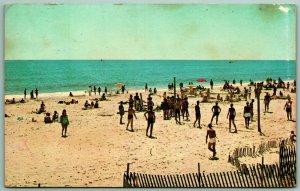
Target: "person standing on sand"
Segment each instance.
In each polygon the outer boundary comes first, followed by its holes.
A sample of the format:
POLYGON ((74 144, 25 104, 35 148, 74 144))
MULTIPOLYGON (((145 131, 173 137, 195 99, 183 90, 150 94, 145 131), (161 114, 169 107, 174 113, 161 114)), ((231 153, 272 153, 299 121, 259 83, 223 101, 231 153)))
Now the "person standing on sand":
POLYGON ((200 106, 199 105, 200 101, 197 101, 197 105, 195 107, 195 113, 196 119, 193 126, 195 127, 196 122, 198 121, 198 128, 201 128, 200 122, 201 118, 200 106))
POLYGON ((209 137, 208 145, 208 149, 213 152, 213 156, 212 157, 214 158, 216 154, 216 147, 215 149, 216 143, 216 133, 214 129, 212 129, 212 127, 211 122, 209 125, 208 123, 208 128, 206 138, 206 143, 207 145, 207 140, 209 137))
POLYGON ((146 136, 148 136, 148 131, 150 126, 150 136, 148 137, 152 138, 153 124, 154 126, 155 120, 155 112, 154 112, 152 107, 150 107, 148 111, 144 113, 144 115, 147 121, 147 123, 146 136), (148 114, 148 118, 147 116, 148 114))
POLYGON ((189 115, 188 106, 189 106, 188 97, 185 97, 183 101, 182 102, 182 116, 184 121, 184 117, 186 114, 186 118, 187 122, 189 119, 189 115))
POLYGON ((105 94, 107 94, 107 87, 105 85, 105 94))
POLYGON ((249 125, 251 114, 251 107, 249 106, 249 102, 246 102, 246 106, 244 107, 244 111, 245 125, 247 129, 249 129, 249 125))
POLYGON ((133 133, 133 117, 134 115, 137 120, 136 114, 135 116, 135 112, 132 107, 133 106, 129 106, 128 113, 128 121, 126 129, 127 131, 128 129, 129 124, 131 124, 131 130, 133 133))
POLYGON ((31 90, 30 95, 30 99, 34 99, 34 95, 33 90, 31 90))
POLYGON ((136 95, 134 97, 134 106, 135 110, 137 110, 138 112, 140 104, 140 99, 138 94, 136 91, 136 95))
POLYGON ((27 91, 27 89, 25 87, 24 94, 24 99, 26 99, 27 91))
POLYGON ((289 96, 288 100, 285 105, 284 108, 286 110, 287 114, 287 119, 288 121, 292 120, 292 102, 290 97, 289 96))
POLYGON ((216 102, 214 106, 213 106, 211 110, 212 110, 213 114, 212 118, 211 119, 211 124, 213 120, 216 115, 216 124, 218 124, 218 117, 221 111, 221 109, 218 105, 218 102, 216 102))
POLYGON ((68 116, 65 109, 64 109, 61 116, 60 117, 60 122, 62 126, 62 137, 68 137, 66 136, 67 130, 67 128, 69 124, 68 116))
POLYGON ((37 88, 35 89, 36 99, 38 98, 38 89, 37 88))
POLYGON ((148 86, 146 82, 145 87, 145 92, 149 91, 148 90, 148 86))
POLYGON ((237 129, 234 121, 236 114, 235 107, 234 109, 233 104, 230 104, 230 107, 228 111, 227 118, 227 120, 229 116, 229 132, 231 132, 231 124, 232 122, 235 128, 234 134, 235 133, 237 133, 237 129))
POLYGON ((98 93, 100 96, 101 92, 101 87, 98 87, 98 93))
POLYGON ((120 120, 120 124, 124 124, 122 121, 123 116, 125 112, 124 110, 123 101, 121 101, 119 107, 120 120))
POLYGON ((213 80, 211 78, 210 83, 211 89, 213 89, 213 80))
POLYGON ((175 104, 175 120, 177 125, 177 123, 181 124, 180 119, 180 114, 181 106, 181 102, 180 98, 177 98, 177 102, 175 104))
POLYGON ((271 98, 271 97, 268 92, 267 92, 264 98, 265 110, 265 112, 269 112, 269 105, 271 98))

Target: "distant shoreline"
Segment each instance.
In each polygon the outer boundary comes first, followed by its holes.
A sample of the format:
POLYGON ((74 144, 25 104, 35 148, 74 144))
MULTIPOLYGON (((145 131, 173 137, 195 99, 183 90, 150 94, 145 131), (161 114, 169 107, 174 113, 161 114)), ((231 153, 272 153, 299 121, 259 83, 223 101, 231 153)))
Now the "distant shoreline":
MULTIPOLYGON (((76 99, 76 96, 89 96, 88 89, 86 90, 75 90, 77 91, 60 92, 39 93, 38 96, 40 98, 59 97, 69 97, 69 93, 72 92, 73 96, 74 94, 74 99, 76 99)), ((14 98, 19 99, 24 98, 24 94, 5 94, 5 99, 10 99, 14 98)), ((137 92, 140 93, 145 91, 144 88, 140 89, 131 89, 131 87, 128 91, 128 94, 133 94, 137 92)), ((158 92, 158 93, 163 92, 174 92, 172 91, 174 90, 170 91, 166 88, 161 87, 156 87, 158 92)), ((101 88, 101 92, 100 95, 99 95, 97 91, 96 90, 96 95, 95 95, 93 91, 91 92, 91 96, 97 96, 101 96, 104 92, 104 88, 101 88)), ((214 88, 218 89, 222 88, 224 84, 214 83, 214 88)), ((285 83, 289 82, 291 84, 295 80, 284 80, 285 83)), ((249 82, 245 83, 243 82, 243 87, 248 87, 249 82), (247 84, 247 86, 244 85, 245 84, 247 84)), ((179 91, 179 83, 177 83, 176 90, 177 94, 179 91)), ((28 89, 27 91, 27 98, 28 100, 30 96, 30 92, 28 89)), ((206 85, 201 85, 205 88, 210 88, 210 84, 206 85)), ((236 86, 240 87, 240 82, 236 80, 236 86)), ((194 83, 195 87, 202 84, 201 83, 194 83)), ((108 93, 111 93, 116 94, 116 91, 108 91, 108 93)), ((261 82, 259 81, 254 81, 254 83, 261 82)), ((148 91, 150 87, 148 85, 148 91)), ((153 92, 153 87, 151 87, 153 92)), ((232 81, 229 83, 232 84, 232 81)), ((209 81, 208 82, 205 83, 209 83, 209 81)), ((186 87, 186 85, 183 86, 186 87)), ((127 92, 127 90, 124 91, 127 92)))

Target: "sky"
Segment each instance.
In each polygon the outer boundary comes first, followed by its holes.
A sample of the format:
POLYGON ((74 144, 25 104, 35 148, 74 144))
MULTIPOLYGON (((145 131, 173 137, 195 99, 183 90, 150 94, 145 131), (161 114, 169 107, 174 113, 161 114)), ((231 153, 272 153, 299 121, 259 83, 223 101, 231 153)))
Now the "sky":
POLYGON ((185 60, 295 60, 296 54, 296 7, 292 5, 281 5, 277 4, 261 5, 250 4, 246 5, 206 4, 188 4, 162 5, 154 4, 150 5, 134 4, 117 5, 107 4, 7 4, 5 8, 5 18, 4 41, 5 60, 95 60, 102 59, 137 60, 155 59, 160 60, 168 59, 185 60))

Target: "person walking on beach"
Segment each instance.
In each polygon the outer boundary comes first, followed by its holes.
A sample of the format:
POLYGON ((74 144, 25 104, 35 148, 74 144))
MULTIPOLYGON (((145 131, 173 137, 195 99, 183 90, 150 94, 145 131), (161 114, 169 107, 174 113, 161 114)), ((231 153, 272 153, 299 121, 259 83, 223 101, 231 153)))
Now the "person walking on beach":
POLYGON ((265 112, 269 112, 269 105, 271 98, 270 94, 267 92, 264 98, 265 110, 265 112))
POLYGON ((240 86, 242 86, 242 84, 243 80, 240 80, 240 86))
POLYGON ((235 133, 237 133, 237 129, 234 121, 236 114, 235 107, 234 109, 233 104, 230 104, 230 107, 228 111, 227 118, 227 120, 229 116, 229 132, 231 132, 231 124, 232 122, 235 128, 234 134, 235 133))
POLYGON ((198 121, 198 128, 201 128, 200 122, 201 118, 200 106, 199 105, 200 101, 197 101, 197 105, 195 107, 195 113, 196 119, 193 126, 195 127, 196 122, 198 121))
POLYGON ((134 111, 132 106, 129 106, 128 113, 128 121, 126 129, 127 131, 128 129, 129 124, 131 124, 131 130, 133 133, 133 117, 134 115, 137 120, 136 114, 135 116, 135 111, 134 111))
POLYGON ((188 99, 189 98, 185 97, 182 103, 182 111, 183 121, 185 116, 186 116, 186 121, 190 120, 189 119, 189 113, 188 108, 189 104, 188 99))
POLYGON ((213 154, 212 158, 214 158, 216 155, 216 132, 213 128, 212 130, 212 124, 210 124, 212 123, 208 124, 208 128, 206 138, 206 145, 208 140, 208 148, 208 149, 213 152, 213 154), (208 139, 208 137, 209 138, 209 142, 208 139))
POLYGON ((94 88, 94 94, 96 95, 97 90, 96 87, 97 86, 92 87, 94 88))
POLYGON ((38 89, 37 88, 35 89, 36 99, 38 98, 38 89))
POLYGON ((145 87, 145 92, 149 91, 148 90, 148 86, 146 82, 145 87))
POLYGON ((68 116, 65 109, 64 109, 61 116, 60 117, 60 122, 62 126, 62 137, 68 137, 66 136, 67 130, 67 128, 69 124, 68 116))
POLYGON ((285 105, 284 108, 286 110, 287 114, 287 119, 288 121, 292 120, 292 102, 290 97, 289 96, 288 100, 285 105))
POLYGON ((213 80, 211 78, 210 83, 211 89, 213 89, 213 80))
POLYGON ((101 92, 101 87, 98 87, 98 93, 100 96, 101 92))
POLYGON ((148 136, 148 133, 150 127, 150 133, 149 137, 152 138, 153 124, 154 126, 155 120, 155 112, 154 112, 152 107, 150 107, 148 111, 144 113, 144 115, 147 121, 147 123, 146 136, 148 136))
POLYGON ((211 124, 213 120, 216 115, 216 124, 218 124, 218 117, 221 111, 221 109, 218 105, 218 102, 216 102, 214 106, 213 106, 211 110, 212 110, 213 114, 212 118, 211 119, 211 124))
POLYGON ((249 102, 246 102, 246 106, 244 106, 244 110, 243 114, 244 112, 245 124, 246 128, 249 129, 249 125, 251 114, 251 107, 249 106, 249 102))
POLYGON ((120 124, 124 124, 122 121, 123 116, 125 112, 124 110, 123 101, 121 101, 119 107, 120 120, 120 124))
POLYGON ((175 120, 177 125, 177 123, 181 124, 180 119, 180 114, 181 106, 181 102, 180 98, 177 98, 177 102, 175 104, 175 120))
POLYGON ((27 91, 27 89, 25 87, 24 94, 24 99, 26 99, 27 91))
POLYGON ((169 118, 169 106, 166 98, 164 98, 164 100, 161 104, 161 108, 163 111, 163 116, 164 120, 170 119, 169 118))
POLYGON ((105 85, 105 94, 107 94, 107 87, 105 85))

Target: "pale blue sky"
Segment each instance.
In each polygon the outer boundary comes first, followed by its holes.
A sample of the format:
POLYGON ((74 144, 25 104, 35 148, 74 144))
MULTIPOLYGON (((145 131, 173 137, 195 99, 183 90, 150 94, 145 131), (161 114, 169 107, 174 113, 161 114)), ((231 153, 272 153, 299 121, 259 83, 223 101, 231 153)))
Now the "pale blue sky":
POLYGON ((246 60, 250 59, 257 60, 294 60, 296 52, 296 16, 295 5, 202 5, 140 5, 74 4, 53 5, 33 4, 6 5, 5 12, 5 60, 40 59, 44 60, 55 59, 179 59, 208 60, 212 59, 225 60, 246 60))

